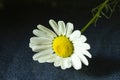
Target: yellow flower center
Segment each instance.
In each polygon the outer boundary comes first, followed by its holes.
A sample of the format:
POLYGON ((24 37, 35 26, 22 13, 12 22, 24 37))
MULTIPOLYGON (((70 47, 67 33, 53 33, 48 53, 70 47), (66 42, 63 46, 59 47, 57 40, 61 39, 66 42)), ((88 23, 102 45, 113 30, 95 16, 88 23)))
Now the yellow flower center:
POLYGON ((60 37, 56 37, 53 41, 53 44, 52 44, 54 52, 59 56, 65 58, 65 57, 69 57, 73 52, 73 50, 74 48, 72 43, 67 37, 63 36, 58 36, 60 37))

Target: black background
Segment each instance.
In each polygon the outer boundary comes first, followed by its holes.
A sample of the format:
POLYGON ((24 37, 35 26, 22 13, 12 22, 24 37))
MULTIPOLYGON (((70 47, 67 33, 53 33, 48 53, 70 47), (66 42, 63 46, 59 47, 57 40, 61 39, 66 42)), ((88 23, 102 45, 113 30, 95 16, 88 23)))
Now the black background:
POLYGON ((0 0, 0 80, 120 80, 120 15, 120 11, 118 7, 110 19, 105 19, 104 17, 98 20, 97 25, 98 26, 91 25, 83 34, 87 37, 87 41, 91 46, 91 50, 89 50, 93 57, 92 59, 89 59, 89 63, 90 63, 89 67, 84 66, 81 70, 77 71, 72 68, 66 70, 62 70, 59 68, 54 67, 53 64, 46 63, 42 64, 39 64, 39 63, 32 60, 32 56, 35 54, 29 47, 29 39, 33 36, 32 31, 39 24, 45 25, 46 27, 50 28, 49 24, 48 23, 49 19, 54 19, 55 21, 62 20, 66 22, 64 23, 71 22, 75 25, 75 29, 82 29, 83 26, 92 18, 91 9, 95 7, 99 4, 105 0, 8 0, 0 0))

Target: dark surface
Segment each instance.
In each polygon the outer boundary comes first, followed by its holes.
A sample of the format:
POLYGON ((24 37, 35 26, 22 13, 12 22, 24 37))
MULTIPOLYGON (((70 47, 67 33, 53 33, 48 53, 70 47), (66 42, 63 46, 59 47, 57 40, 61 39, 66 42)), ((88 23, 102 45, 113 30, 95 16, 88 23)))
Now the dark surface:
POLYGON ((54 67, 53 64, 43 63, 45 64, 39 64, 39 63, 32 60, 32 56, 35 54, 29 47, 29 38, 33 36, 32 31, 32 30, 36 28, 36 25, 41 24, 42 24, 50 28, 49 24, 48 23, 49 19, 53 19, 56 21, 60 20, 64 20, 66 22, 71 22, 75 25, 75 29, 80 29, 89 21, 92 16, 90 12, 91 8, 97 4, 85 6, 81 6, 77 7, 73 6, 59 6, 55 7, 48 5, 50 6, 45 7, 45 4, 44 6, 34 5, 33 6, 29 5, 25 6, 26 5, 8 5, 8 3, 6 3, 6 5, 0 11, 0 80, 120 80, 120 15, 120 11, 116 10, 112 17, 108 20, 104 18, 98 20, 97 26, 95 28, 92 24, 83 34, 88 38, 87 42, 90 43, 91 47, 90 53, 92 54, 93 58, 88 60, 90 64, 89 67, 84 66, 81 70, 77 71, 72 68, 66 70, 62 70, 59 68, 54 67))

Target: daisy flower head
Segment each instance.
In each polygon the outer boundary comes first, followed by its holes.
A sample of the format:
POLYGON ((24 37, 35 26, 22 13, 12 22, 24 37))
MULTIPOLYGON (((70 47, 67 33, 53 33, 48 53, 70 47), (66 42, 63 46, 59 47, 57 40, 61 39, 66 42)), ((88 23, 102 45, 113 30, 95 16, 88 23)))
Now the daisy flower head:
POLYGON ((82 63, 87 66, 89 65, 88 61, 86 57, 86 56, 90 58, 92 57, 90 53, 87 51, 90 49, 90 45, 87 43, 84 42, 87 40, 85 36, 80 34, 82 33, 78 30, 73 31, 74 26, 73 25, 73 24, 69 22, 66 24, 62 21, 58 21, 58 25, 53 19, 49 20, 49 23, 53 30, 53 31, 47 28, 42 25, 38 25, 37 28, 39 29, 35 29, 34 28, 33 33, 35 36, 30 38, 30 42, 29 45, 35 53, 37 54, 33 55, 33 60, 40 62, 38 63, 43 63, 47 62, 50 63, 54 63, 54 66, 57 67, 61 66, 61 69, 65 69, 73 67, 77 70, 81 69, 82 67, 82 63))

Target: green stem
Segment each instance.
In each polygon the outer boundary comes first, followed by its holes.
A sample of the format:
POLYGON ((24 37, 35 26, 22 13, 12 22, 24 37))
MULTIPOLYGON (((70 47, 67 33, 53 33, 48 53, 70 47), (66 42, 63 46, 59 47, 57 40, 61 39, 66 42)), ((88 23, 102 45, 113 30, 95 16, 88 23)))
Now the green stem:
POLYGON ((95 20, 99 15, 100 13, 108 2, 109 2, 109 0, 105 0, 102 4, 101 6, 98 10, 98 11, 92 19, 81 29, 81 33, 83 33, 95 20))

